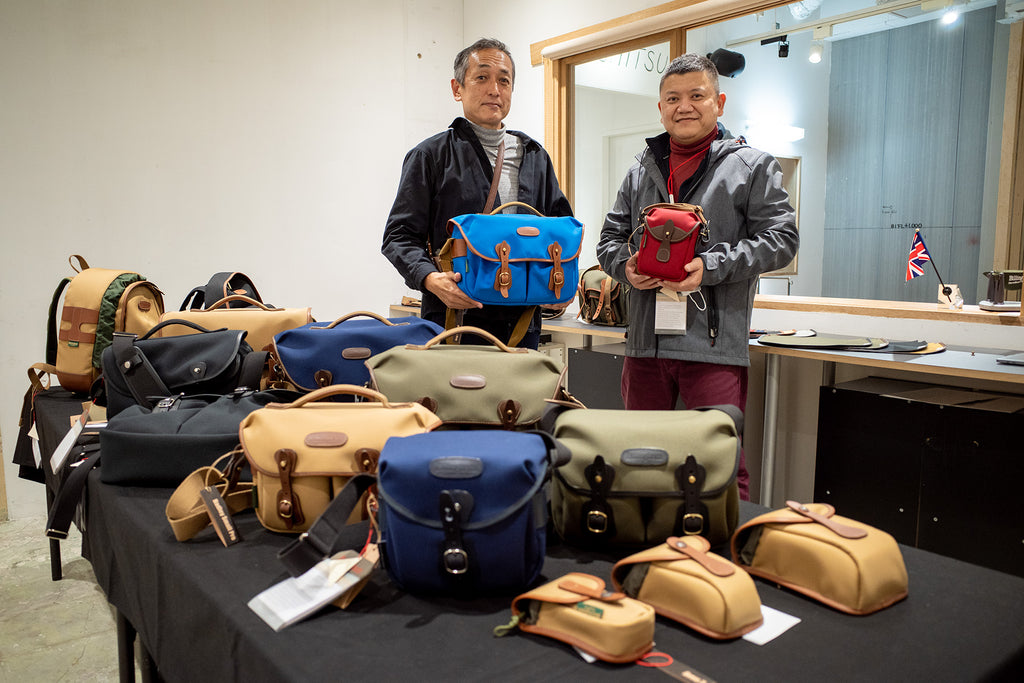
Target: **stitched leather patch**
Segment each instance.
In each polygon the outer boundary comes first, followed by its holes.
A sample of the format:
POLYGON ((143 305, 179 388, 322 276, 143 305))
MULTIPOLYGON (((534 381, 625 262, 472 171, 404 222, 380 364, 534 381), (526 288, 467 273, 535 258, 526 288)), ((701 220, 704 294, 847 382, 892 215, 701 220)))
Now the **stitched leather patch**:
POLYGON ((307 434, 304 440, 305 445, 312 448, 328 448, 344 446, 348 440, 348 434, 341 432, 323 431, 321 432, 314 432, 307 434))
POLYGON ((516 229, 517 234, 521 236, 538 236, 540 232, 539 228, 531 226, 523 226, 516 229))
POLYGON ((350 347, 342 350, 342 356, 344 359, 357 360, 369 358, 372 354, 370 349, 366 347, 350 347))
POLYGON ((623 451, 621 455, 621 462, 626 465, 651 467, 652 466, 663 466, 668 463, 669 457, 667 452, 663 449, 651 448, 631 448, 623 451))
POLYGON ((433 476, 443 479, 466 479, 480 477, 483 472, 483 464, 480 459, 462 456, 448 456, 432 459, 429 464, 429 471, 433 476))
POLYGON ((464 375, 453 375, 450 380, 450 385, 455 388, 464 389, 480 389, 486 387, 487 382, 485 377, 481 375, 469 374, 464 375))

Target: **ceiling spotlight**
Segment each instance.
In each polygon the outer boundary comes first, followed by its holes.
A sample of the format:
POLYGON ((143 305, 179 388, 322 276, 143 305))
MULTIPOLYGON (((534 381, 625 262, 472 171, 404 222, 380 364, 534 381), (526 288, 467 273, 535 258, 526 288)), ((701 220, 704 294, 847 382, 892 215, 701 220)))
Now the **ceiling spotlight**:
POLYGON ((823 55, 823 44, 819 41, 813 41, 810 47, 808 58, 809 62, 816 64, 821 62, 823 55))
POLYGON ((789 54, 789 50, 788 35, 783 35, 762 39, 760 42, 761 45, 766 45, 779 42, 778 53, 779 58, 786 58, 789 54))
POLYGON ((712 53, 706 55, 710 61, 714 64, 720 76, 727 77, 734 77, 742 72, 745 67, 745 57, 740 53, 728 50, 723 48, 718 48, 712 53))
POLYGON ((955 23, 959 16, 959 10, 956 8, 952 8, 943 13, 941 19, 941 23, 945 25, 949 25, 955 23))

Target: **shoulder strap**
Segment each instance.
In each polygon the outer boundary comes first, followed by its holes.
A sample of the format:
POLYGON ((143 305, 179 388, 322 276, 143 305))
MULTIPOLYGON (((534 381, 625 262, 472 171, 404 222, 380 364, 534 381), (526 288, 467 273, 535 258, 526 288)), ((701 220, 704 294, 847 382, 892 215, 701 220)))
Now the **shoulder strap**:
POLYGON ((499 145, 492 180, 483 213, 490 213, 494 205, 497 195, 498 187, 502 171, 505 147, 503 138, 499 145))
POLYGON ((300 576, 322 559, 345 549, 361 549, 366 540, 369 532, 369 522, 360 522, 353 524, 347 524, 347 520, 363 495, 376 481, 376 476, 368 474, 360 474, 351 478, 307 532, 302 535, 279 552, 278 557, 284 564, 291 576, 300 576))
POLYGON ((159 376, 148 359, 142 351, 134 342, 136 338, 135 334, 114 333, 111 346, 115 364, 137 404, 147 408, 154 407, 149 397, 154 396, 165 397, 171 393, 159 376))
POLYGON ((221 494, 228 508, 228 514, 233 515, 253 507, 254 484, 250 483, 233 482, 241 465, 241 460, 236 460, 233 453, 225 472, 221 472, 215 465, 202 467, 189 474, 175 490, 167 502, 165 513, 176 539, 181 542, 191 539, 208 526, 211 522, 208 510, 200 492, 207 487, 214 486, 221 494))
POLYGON ((194 287, 185 298, 180 306, 179 311, 184 311, 192 309, 202 309, 204 306, 205 297, 204 295, 205 287, 194 287))
POLYGON ((60 540, 66 539, 74 516, 74 512, 81 499, 89 473, 93 468, 100 465, 100 452, 98 442, 84 447, 84 453, 92 452, 89 457, 71 470, 69 475, 62 485, 50 508, 45 534, 50 538, 60 540))
POLYGON ((56 363, 58 336, 57 335, 57 308, 62 292, 71 281, 71 278, 65 276, 58 285, 53 295, 48 314, 48 324, 46 340, 45 362, 50 365, 55 365, 56 363))

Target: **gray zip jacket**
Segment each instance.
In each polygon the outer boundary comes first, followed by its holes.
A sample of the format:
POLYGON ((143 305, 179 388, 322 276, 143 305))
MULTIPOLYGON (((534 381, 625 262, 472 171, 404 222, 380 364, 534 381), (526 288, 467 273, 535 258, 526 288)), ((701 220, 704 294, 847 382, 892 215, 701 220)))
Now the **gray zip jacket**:
MULTIPOLYGON (((655 335, 655 290, 631 290, 626 355, 633 357, 662 358, 732 365, 750 366, 748 345, 751 313, 758 275, 786 266, 795 256, 799 242, 794 211, 783 188, 781 167, 772 155, 750 148, 744 141, 731 138, 720 124, 718 138, 713 142, 701 166, 685 184, 675 201, 700 205, 708 222, 709 239, 698 243, 696 251, 705 264, 701 289, 707 307, 700 311, 701 295, 692 294, 687 308, 687 334, 655 335)), ((613 209, 607 214, 597 247, 597 257, 603 269, 620 282, 626 282, 625 263, 638 248, 641 231, 637 230, 642 209, 651 204, 669 201, 666 182, 670 149, 668 132, 647 140, 648 147, 640 154, 622 182, 613 209)))

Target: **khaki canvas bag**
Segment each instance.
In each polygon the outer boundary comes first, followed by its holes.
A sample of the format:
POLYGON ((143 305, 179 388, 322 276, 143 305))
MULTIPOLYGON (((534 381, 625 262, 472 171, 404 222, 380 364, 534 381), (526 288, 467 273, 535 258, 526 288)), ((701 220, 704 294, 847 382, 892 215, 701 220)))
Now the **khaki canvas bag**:
POLYGON ((517 627, 522 631, 560 640, 604 661, 615 663, 634 662, 652 649, 655 624, 655 611, 651 606, 622 594, 606 590, 604 581, 596 576, 574 572, 518 596, 512 602, 513 619, 509 624, 495 629, 495 635, 505 635, 517 627))
POLYGON ((763 623, 759 595, 752 579, 744 570, 726 559, 709 552, 710 544, 702 537, 692 536, 684 538, 672 537, 662 544, 620 560, 612 568, 612 580, 615 587, 631 597, 652 605, 657 613, 715 639, 733 639, 755 629, 763 623))
MULTIPOLYGON (((253 299, 240 295, 231 295, 220 300, 203 309, 193 309, 169 312, 163 316, 162 320, 178 319, 193 322, 209 330, 222 328, 247 330, 246 340, 255 351, 268 350, 275 336, 281 332, 302 326, 313 321, 310 308, 273 308, 253 299), (231 303, 242 303, 245 307, 230 307, 231 303)), ((172 336, 195 332, 186 326, 174 325, 161 330, 161 336, 172 336)))
POLYGON ((787 507, 758 516, 740 527, 731 540, 732 560, 754 575, 785 586, 846 613, 861 615, 875 612, 903 599, 908 595, 908 576, 898 544, 888 533, 857 521, 836 515, 833 507, 827 504, 787 501, 787 507))
POLYGON ((429 431, 441 423, 436 416, 419 403, 391 403, 383 394, 353 385, 333 385, 308 393, 292 403, 266 405, 243 418, 239 428, 240 443, 251 469, 256 496, 256 514, 263 526, 272 531, 296 533, 306 531, 353 476, 363 473, 375 473, 380 452, 389 437, 410 435, 429 431), (325 401, 331 397, 346 394, 368 399, 361 403, 325 401))

